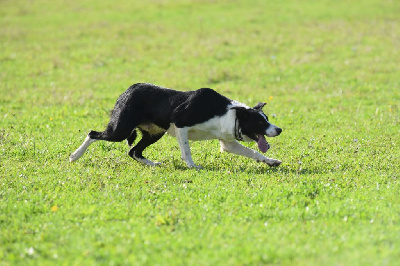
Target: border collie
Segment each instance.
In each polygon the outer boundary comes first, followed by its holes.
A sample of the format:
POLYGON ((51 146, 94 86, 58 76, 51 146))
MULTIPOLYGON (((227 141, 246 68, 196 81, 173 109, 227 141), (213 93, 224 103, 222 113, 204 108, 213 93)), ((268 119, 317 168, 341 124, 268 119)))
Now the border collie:
POLYGON ((274 166, 280 165, 281 161, 266 157, 256 151, 241 145, 238 141, 256 141, 261 152, 265 153, 270 147, 264 136, 273 137, 277 136, 281 133, 282 129, 270 123, 267 116, 261 111, 266 103, 258 103, 255 107, 251 108, 241 103, 231 100, 211 89, 204 88, 193 91, 182 92, 160 87, 152 84, 140 83, 131 86, 119 97, 114 108, 111 113, 111 118, 104 132, 90 131, 83 143, 70 157, 71 162, 75 161, 80 158, 89 146, 95 141, 102 140, 113 142, 119 142, 126 139, 131 147, 137 136, 137 129, 141 132, 142 137, 138 143, 129 150, 129 156, 138 161, 151 167, 160 164, 149 160, 143 156, 144 149, 159 140, 166 132, 177 138, 181 152, 181 157, 188 167, 201 168, 193 163, 188 140, 198 140, 219 139, 221 150, 250 158, 274 166))

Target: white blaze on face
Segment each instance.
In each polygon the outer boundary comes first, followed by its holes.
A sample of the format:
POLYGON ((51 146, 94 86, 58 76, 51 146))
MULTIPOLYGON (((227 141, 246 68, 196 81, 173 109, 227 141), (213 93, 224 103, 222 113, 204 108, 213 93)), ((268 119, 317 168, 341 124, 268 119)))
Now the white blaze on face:
POLYGON ((269 123, 269 122, 265 114, 261 111, 258 113, 264 118, 267 123, 269 123))
POLYGON ((261 115, 269 125, 269 126, 266 131, 265 134, 266 136, 270 137, 274 137, 278 135, 277 129, 278 127, 274 125, 269 122, 266 116, 263 112, 260 112, 261 115))

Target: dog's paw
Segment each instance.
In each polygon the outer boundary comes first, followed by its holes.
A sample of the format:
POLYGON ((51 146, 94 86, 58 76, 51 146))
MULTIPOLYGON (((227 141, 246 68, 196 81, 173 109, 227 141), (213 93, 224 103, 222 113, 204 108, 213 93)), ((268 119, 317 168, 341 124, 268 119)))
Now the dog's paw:
POLYGON ((274 167, 275 167, 279 166, 282 162, 282 161, 274 159, 270 159, 264 162, 267 163, 269 166, 274 167))
POLYGON ((159 166, 162 164, 159 162, 154 162, 145 158, 140 158, 133 155, 131 157, 135 160, 139 162, 152 167, 159 166))
POLYGON ((187 164, 187 165, 189 168, 198 169, 199 170, 204 168, 200 165, 191 164, 187 164))
POLYGON ((71 163, 75 161, 81 157, 81 155, 76 153, 72 153, 69 158, 69 160, 71 163))
POLYGON ((203 166, 201 165, 195 165, 195 168, 199 170, 203 169, 203 166))

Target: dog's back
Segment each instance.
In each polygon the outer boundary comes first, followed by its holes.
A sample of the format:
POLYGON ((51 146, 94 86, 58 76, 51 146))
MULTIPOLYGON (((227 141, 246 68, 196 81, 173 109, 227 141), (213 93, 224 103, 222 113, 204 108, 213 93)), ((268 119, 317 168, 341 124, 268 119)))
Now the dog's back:
POLYGON ((124 123, 124 117, 128 117, 126 123, 135 126, 142 123, 153 123, 162 128, 167 130, 172 122, 179 127, 185 127, 204 122, 216 116, 220 116, 226 113, 228 106, 231 102, 231 100, 209 88, 204 88, 197 90, 184 92, 160 87, 152 84, 143 83, 139 83, 132 86, 119 97, 111 115, 110 128, 117 128, 116 124, 124 123))

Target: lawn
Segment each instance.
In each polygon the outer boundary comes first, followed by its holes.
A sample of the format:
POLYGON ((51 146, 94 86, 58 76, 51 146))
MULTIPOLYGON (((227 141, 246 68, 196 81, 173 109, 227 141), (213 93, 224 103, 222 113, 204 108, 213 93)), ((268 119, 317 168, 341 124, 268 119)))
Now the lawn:
MULTIPOLYGON (((339 1, 188 0, 168 1, 93 1, 2 0, 0 4, 0 265, 127 265, 253 265, 272 264, 295 265, 398 265, 400 258, 400 63, 400 2, 387 0, 339 1), (264 109, 273 124, 284 129, 279 137, 268 139, 272 147, 267 154, 284 162, 275 169, 246 158, 219 152, 219 141, 191 142, 194 163, 204 166, 203 170, 187 169, 181 160, 177 140, 167 135, 144 152, 149 159, 162 162, 162 166, 153 168, 140 165, 127 156, 128 146, 124 143, 95 142, 80 160, 71 164, 67 158, 82 142, 90 130, 102 131, 118 96, 136 82, 146 82, 181 90, 210 87, 227 96, 252 106, 261 101, 269 103, 264 109)), ((256 148, 255 142, 247 147, 256 148)))

